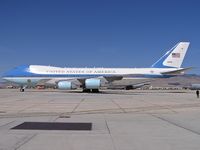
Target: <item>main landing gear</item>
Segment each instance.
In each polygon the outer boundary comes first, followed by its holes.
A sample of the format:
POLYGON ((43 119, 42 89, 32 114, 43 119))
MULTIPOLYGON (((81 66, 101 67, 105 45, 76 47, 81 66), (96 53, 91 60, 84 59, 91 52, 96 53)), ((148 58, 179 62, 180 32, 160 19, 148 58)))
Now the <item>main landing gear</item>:
POLYGON ((99 89, 92 89, 92 93, 99 93, 99 89))
POLYGON ((95 93, 99 93, 99 89, 83 89, 83 92, 86 93, 91 93, 89 92, 95 93))

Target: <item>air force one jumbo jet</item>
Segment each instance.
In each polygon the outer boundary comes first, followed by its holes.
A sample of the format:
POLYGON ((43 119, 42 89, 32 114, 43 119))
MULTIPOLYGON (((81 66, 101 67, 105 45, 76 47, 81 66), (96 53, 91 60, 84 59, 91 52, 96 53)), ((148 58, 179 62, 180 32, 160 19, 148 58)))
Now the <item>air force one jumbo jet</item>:
MULTIPOLYGON (((167 78, 175 76, 184 74, 184 72, 191 68, 181 68, 181 66, 188 48, 190 42, 181 42, 176 45, 164 55, 149 68, 64 68, 48 66, 34 65, 25 65, 17 67, 9 71, 4 74, 3 79, 21 86, 20 90, 22 93, 27 86, 34 86, 40 84, 52 84, 58 87, 58 89, 70 90, 79 88, 83 88, 83 92, 98 92, 102 86, 107 86, 112 85, 113 82, 125 79, 132 79, 136 80, 138 79, 142 80, 156 78, 167 78)), ((129 89, 134 88, 135 84, 134 86, 131 82, 125 85, 125 89, 129 89)), ((141 86, 146 83, 142 83, 138 85, 141 86)))

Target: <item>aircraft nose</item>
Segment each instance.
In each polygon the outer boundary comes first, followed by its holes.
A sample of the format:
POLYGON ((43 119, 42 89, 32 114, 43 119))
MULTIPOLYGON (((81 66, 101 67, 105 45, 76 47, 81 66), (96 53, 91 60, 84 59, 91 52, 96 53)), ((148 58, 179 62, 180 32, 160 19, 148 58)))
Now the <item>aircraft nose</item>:
POLYGON ((3 80, 8 81, 9 81, 9 77, 11 77, 11 71, 8 71, 4 72, 2 76, 1 76, 3 80))
POLYGON ((9 77, 13 76, 12 75, 13 70, 9 70, 9 71, 4 72, 2 76, 4 78, 9 77))
POLYGON ((18 77, 24 76, 28 67, 27 65, 22 65, 24 66, 19 66, 12 69, 4 73, 3 72, 2 79, 10 82, 13 82, 13 78, 18 77))
POLYGON ((3 74, 4 77, 13 77, 20 76, 24 75, 27 71, 26 71, 28 67, 27 65, 22 65, 24 66, 19 66, 12 69, 8 71, 3 74))

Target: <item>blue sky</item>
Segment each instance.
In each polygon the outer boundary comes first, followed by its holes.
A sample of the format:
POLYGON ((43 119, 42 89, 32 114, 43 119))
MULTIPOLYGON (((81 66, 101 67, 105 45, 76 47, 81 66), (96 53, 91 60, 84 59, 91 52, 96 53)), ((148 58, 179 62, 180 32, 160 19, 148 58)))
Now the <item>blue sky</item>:
POLYGON ((183 65, 185 67, 195 66, 197 68, 190 72, 200 74, 200 65, 199 61, 200 51, 200 2, 193 0, 184 1, 180 0, 167 0, 167 1, 153 0, 70 0, 72 1, 62 0, 0 0, 0 75, 4 72, 16 66, 24 64, 32 64, 49 65, 71 67, 149 67, 163 54, 172 47, 179 41, 190 41, 191 43, 189 50, 183 65))

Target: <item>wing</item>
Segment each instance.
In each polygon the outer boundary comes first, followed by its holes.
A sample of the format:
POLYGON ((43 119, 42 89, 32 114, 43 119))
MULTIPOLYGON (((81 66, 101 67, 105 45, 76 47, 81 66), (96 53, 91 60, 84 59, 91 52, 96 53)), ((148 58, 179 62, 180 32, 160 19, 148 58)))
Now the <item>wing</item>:
POLYGON ((104 79, 106 79, 106 81, 111 82, 118 80, 122 80, 123 78, 124 77, 120 75, 118 76, 103 76, 104 79))
MULTIPOLYGON (((119 75, 116 75, 112 76, 101 76, 96 78, 101 80, 101 86, 104 87, 112 87, 110 88, 117 87, 123 87, 123 88, 128 86, 134 88, 143 86, 147 84, 150 80, 148 78, 148 81, 144 79, 130 79, 132 80, 126 79, 122 79, 127 76, 119 75)), ((77 86, 75 87, 83 87, 85 84, 85 80, 90 79, 92 78, 79 78, 73 79, 75 78, 70 79, 60 78, 53 78, 51 79, 43 79, 36 85, 45 85, 43 84, 50 85, 58 85, 58 83, 64 81, 68 81, 72 83, 74 83, 72 84, 77 86)))
POLYGON ((50 79, 43 79, 38 82, 37 85, 57 85, 59 82, 63 81, 67 81, 71 82, 76 85, 78 86, 82 85, 81 84, 78 79, 71 79, 57 78, 54 78, 50 79))
POLYGON ((117 83, 119 84, 110 84, 108 85, 108 89, 124 89, 128 90, 131 89, 135 89, 140 88, 147 85, 150 85, 150 82, 153 80, 148 80, 150 81, 138 82, 127 83, 123 81, 122 80, 121 84, 117 83))
POLYGON ((47 82, 51 80, 52 79, 42 79, 35 85, 43 85, 47 83, 47 82))

